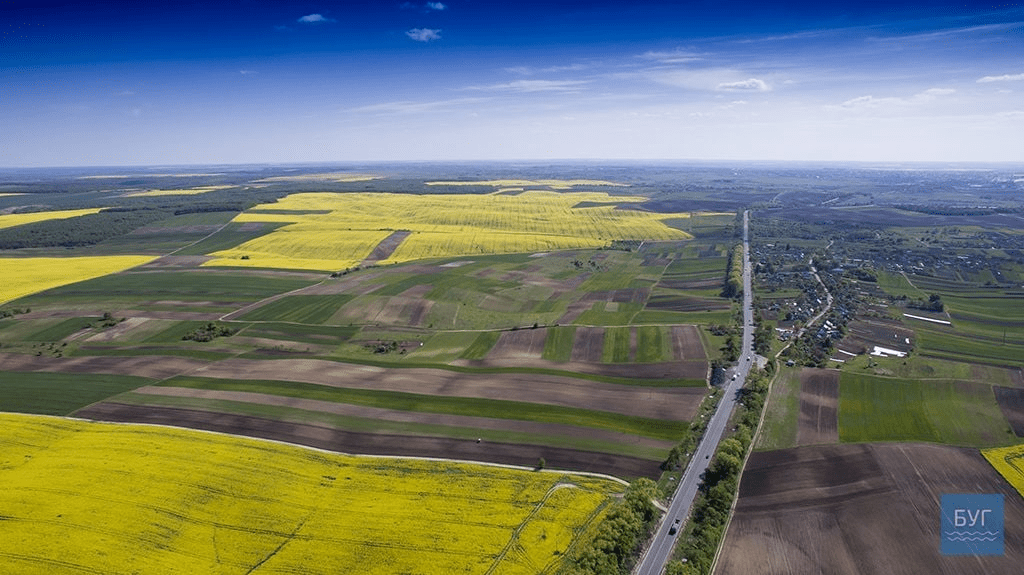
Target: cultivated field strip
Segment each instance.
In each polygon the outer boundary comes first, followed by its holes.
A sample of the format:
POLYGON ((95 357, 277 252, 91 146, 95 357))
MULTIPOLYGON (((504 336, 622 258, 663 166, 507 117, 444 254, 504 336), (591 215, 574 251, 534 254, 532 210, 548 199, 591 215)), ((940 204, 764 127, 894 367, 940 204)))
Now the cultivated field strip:
POLYGON ((574 536, 586 529, 621 484, 591 477, 413 460, 351 457, 247 439, 168 428, 102 424, 38 417, 2 415, 4 428, 16 432, 0 441, 0 476, 5 487, 0 493, 4 518, 0 523, 0 571, 26 573, 65 570, 80 572, 240 573, 327 572, 393 573, 397 570, 430 573, 521 573, 536 565, 557 565, 574 536), (77 473, 60 472, 72 465, 77 473))

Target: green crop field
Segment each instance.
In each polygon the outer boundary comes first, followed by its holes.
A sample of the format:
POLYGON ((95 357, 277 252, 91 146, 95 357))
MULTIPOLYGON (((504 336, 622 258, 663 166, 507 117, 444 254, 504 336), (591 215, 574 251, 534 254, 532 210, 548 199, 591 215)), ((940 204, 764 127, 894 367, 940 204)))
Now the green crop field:
POLYGON ((102 302, 110 306, 116 303, 138 303, 163 300, 176 301, 228 301, 243 302, 254 301, 310 285, 315 282, 308 279, 289 277, 270 277, 241 273, 177 271, 126 273, 105 276, 53 289, 12 302, 11 306, 29 306, 34 307, 51 304, 102 302))
POLYGON ((96 317, 77 317, 64 320, 33 333, 23 338, 28 341, 37 341, 53 342, 60 341, 73 334, 89 327, 100 318, 96 317))
POLYGON ((667 335, 664 328, 656 326, 642 326, 636 328, 637 338, 637 344, 636 361, 641 363, 648 362, 658 362, 672 360, 672 353, 670 347, 671 340, 667 335))
POLYGON ((145 378, 119 375, 18 372, 4 372, 0 378, 0 411, 4 411, 50 415, 67 415, 81 408, 114 395, 146 385, 153 380, 145 378))
POLYGON ((497 342, 500 336, 500 332, 482 332, 475 338, 473 342, 464 352, 461 356, 464 359, 476 360, 484 358, 497 342))
POLYGON ((992 338, 986 339, 975 335, 962 335, 925 328, 916 330, 917 341, 922 354, 950 360, 987 364, 1011 366, 1024 366, 1024 346, 1011 343, 1004 343, 998 339, 992 338))
POLYGON ((427 361, 445 363, 459 359, 478 338, 480 334, 476 332, 438 332, 425 342, 423 346, 409 354, 408 358, 413 361, 427 361))
POLYGON ((288 322, 308 324, 326 324, 333 314, 344 305, 353 299, 354 295, 344 294, 332 295, 296 295, 286 296, 246 313, 241 319, 248 321, 265 321, 288 322))
POLYGON ((991 386, 979 383, 938 380, 925 382, 843 372, 840 379, 839 424, 840 441, 847 442, 892 441, 925 441, 957 445, 983 447, 1002 445, 1013 440, 1013 435, 995 400, 991 386))
POLYGON ((551 361, 568 362, 571 358, 571 354, 575 336, 576 328, 571 326, 560 326, 558 327, 548 328, 548 332, 542 357, 551 361))
POLYGON ((630 361, 630 328, 626 327, 610 327, 605 330, 604 345, 602 356, 602 361, 606 363, 625 363, 630 361))
MULTIPOLYGON (((338 344, 346 341, 358 332, 358 328, 350 327, 307 325, 273 322, 261 322, 245 326, 239 331, 239 335, 291 342, 319 344, 338 344)), ((239 322, 230 322, 231 327, 236 327, 239 322)))

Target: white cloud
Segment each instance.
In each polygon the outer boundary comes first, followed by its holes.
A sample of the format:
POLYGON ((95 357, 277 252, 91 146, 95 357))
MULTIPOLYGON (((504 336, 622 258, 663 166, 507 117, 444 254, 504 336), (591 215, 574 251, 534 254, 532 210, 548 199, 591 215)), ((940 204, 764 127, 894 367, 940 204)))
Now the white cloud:
POLYGON ((523 92, 559 92, 576 91, 583 85, 589 83, 589 81, 581 80, 519 80, 507 83, 480 86, 472 86, 467 89, 480 90, 490 90, 523 92))
POLYGON ((322 23, 333 22, 333 20, 325 17, 317 12, 313 14, 306 15, 297 19, 297 22, 302 23, 309 24, 322 23))
POLYGON ((667 64, 674 64, 691 62, 701 60, 700 54, 681 50, 670 51, 672 52, 656 51, 649 51, 637 57, 644 59, 656 61, 667 64))
POLYGON ((239 70, 239 73, 243 75, 253 75, 258 73, 258 72, 251 70, 241 69, 243 70, 239 70))
POLYGON ((431 111, 487 101, 490 98, 454 98, 456 99, 426 102, 398 101, 364 106, 352 109, 349 111, 360 113, 399 114, 410 114, 431 111))
POLYGON ((540 73, 562 72, 569 71, 579 71, 587 69, 588 66, 581 64, 571 64, 573 65, 553 66, 541 68, 537 68, 526 66, 505 67, 505 71, 516 74, 525 76, 540 73))
POLYGON ((727 82, 721 83, 716 86, 716 90, 725 91, 758 91, 762 92, 770 90, 769 86, 762 80, 754 78, 751 78, 746 80, 733 82, 727 82))
POLYGON ((649 70, 643 73, 650 80, 667 85, 689 90, 708 91, 739 91, 743 92, 766 91, 770 89, 765 81, 752 78, 744 80, 745 74, 736 70, 725 68, 700 68, 695 69, 649 70))
POLYGON ((443 11, 448 7, 446 5, 440 2, 429 2, 425 5, 428 9, 432 10, 443 11))
POLYGON ((895 97, 887 97, 877 98, 871 95, 862 96, 850 99, 836 106, 826 106, 826 108, 833 109, 845 109, 849 110, 862 109, 877 108, 885 106, 912 106, 919 105, 931 102, 942 96, 953 94, 957 90, 945 88, 931 88, 907 98, 895 97))
POLYGON ((440 29, 414 28, 406 32, 406 35, 413 40, 421 42, 428 42, 441 39, 440 29))
POLYGON ((1009 74, 998 76, 986 76, 981 78, 976 81, 978 83, 985 83, 1009 81, 1020 81, 1024 80, 1024 73, 1019 74, 1009 74))

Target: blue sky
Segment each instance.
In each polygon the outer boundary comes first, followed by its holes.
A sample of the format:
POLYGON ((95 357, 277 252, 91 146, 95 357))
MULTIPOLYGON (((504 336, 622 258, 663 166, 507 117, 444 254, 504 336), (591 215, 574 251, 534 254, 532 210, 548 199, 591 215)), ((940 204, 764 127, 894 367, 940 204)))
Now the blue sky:
POLYGON ((513 159, 696 159, 918 161, 1024 161, 1024 4, 943 2, 559 2, 454 0, 438 2, 284 2, 249 0, 151 3, 0 0, 0 166, 132 165, 202 163, 513 159))

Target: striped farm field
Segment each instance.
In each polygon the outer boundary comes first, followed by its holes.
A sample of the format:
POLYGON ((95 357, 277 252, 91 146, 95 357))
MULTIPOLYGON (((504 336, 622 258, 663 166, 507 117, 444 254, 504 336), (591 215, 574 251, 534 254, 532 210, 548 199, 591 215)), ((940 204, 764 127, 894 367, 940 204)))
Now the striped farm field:
POLYGON ((1014 446, 988 449, 982 450, 982 454, 989 462, 1020 494, 1024 497, 1024 444, 1014 446))
POLYGON ((551 573, 562 567, 575 540, 588 534, 624 485, 607 479, 573 474, 537 472, 492 466, 394 458, 355 457, 232 436, 161 427, 99 423, 40 416, 1 414, 0 422, 7 432, 0 441, 0 461, 18 463, 1 467, 0 573, 215 573, 236 574, 285 573, 551 573))
POLYGON ((47 258, 0 258, 0 275, 6 279, 0 289, 0 304, 34 293, 52 288, 106 275, 143 264, 153 260, 154 256, 97 256, 91 257, 47 258))
POLYGON ((212 253, 216 258, 205 265, 269 267, 320 270, 336 270, 353 267, 368 257, 376 246, 395 231, 407 231, 408 235, 381 264, 391 264, 427 258, 541 252, 553 250, 602 247, 617 239, 660 240, 689 239, 690 234, 668 226, 663 220, 685 218, 691 214, 658 214, 636 210, 616 209, 616 203, 643 201, 638 197, 619 197, 597 192, 564 193, 532 191, 513 196, 460 194, 416 195, 393 193, 295 193, 273 204, 264 204, 237 216, 233 222, 287 224, 273 232, 229 249, 212 253))
POLYGON ((0 215, 0 229, 38 222, 57 219, 66 219, 91 214, 98 213, 103 208, 90 208, 86 209, 53 211, 0 215))

